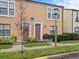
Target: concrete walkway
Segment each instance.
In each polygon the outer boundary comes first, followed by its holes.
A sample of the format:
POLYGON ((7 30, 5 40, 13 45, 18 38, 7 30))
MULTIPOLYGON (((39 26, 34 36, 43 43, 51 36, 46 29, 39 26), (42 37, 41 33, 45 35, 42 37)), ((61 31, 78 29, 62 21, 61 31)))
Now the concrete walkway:
MULTIPOLYGON (((1 49, 0 52, 10 52, 17 51, 21 51, 21 45, 13 45, 13 47, 8 49, 1 49)), ((39 46, 37 47, 23 47, 23 50, 30 50, 39 49, 52 48, 51 46, 39 46)))
MULTIPOLYGON (((0 52, 10 52, 17 51, 21 51, 21 44, 16 44, 18 45, 13 45, 13 47, 8 49, 1 49, 0 52)), ((44 46, 32 47, 23 47, 23 50, 30 50, 41 49, 50 48, 54 47, 54 43, 49 43, 52 45, 48 46, 44 46)), ((64 44, 60 43, 62 44, 58 43, 57 46, 68 46, 79 45, 79 43, 74 44, 72 43, 68 44, 70 43, 66 44, 64 44)))
MULTIPOLYGON (((65 43, 67 44, 61 43, 57 43, 57 46, 70 46, 79 45, 79 43, 65 43)), ((54 48, 54 43, 50 43, 52 47, 53 46, 54 48)))

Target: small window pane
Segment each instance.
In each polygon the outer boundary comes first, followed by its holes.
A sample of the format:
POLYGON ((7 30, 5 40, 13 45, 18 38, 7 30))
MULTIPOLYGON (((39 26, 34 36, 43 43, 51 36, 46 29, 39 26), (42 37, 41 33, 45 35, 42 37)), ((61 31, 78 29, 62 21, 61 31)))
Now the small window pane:
POLYGON ((55 33, 55 26, 51 26, 50 29, 50 35, 56 34, 55 33))
POLYGON ((56 16, 53 14, 52 15, 52 19, 55 19, 56 16))
POLYGON ((50 30, 50 35, 53 35, 55 32, 55 30, 50 30))
POLYGON ((0 30, 3 30, 3 25, 0 25, 0 30))
POLYGON ((48 19, 51 19, 51 10, 52 9, 48 8, 48 19))
POLYGON ((3 31, 0 30, 0 36, 3 36, 3 31))
POLYGON ((4 8, 2 7, 7 8, 8 7, 8 3, 6 2, 4 2, 0 1, 0 7, 4 8))
POLYGON ((52 10, 52 14, 55 14, 55 12, 53 8, 52 10))
POLYGON ((75 32, 78 33, 79 33, 79 27, 75 27, 75 32))
POLYGON ((48 13, 51 13, 51 8, 48 8, 48 13))
POLYGON ((76 20, 74 21, 79 22, 79 12, 77 12, 76 15, 76 20))
POLYGON ((6 2, 4 2, 0 1, 0 14, 5 15, 9 14, 8 13, 8 9, 7 6, 8 8, 8 3, 6 2))
POLYGON ((14 9, 9 9, 9 13, 10 15, 14 15, 14 9))
POLYGON ((8 25, 4 25, 4 30, 10 30, 10 26, 8 25))
POLYGON ((9 3, 9 13, 10 15, 14 15, 14 3, 9 3))
POLYGON ((51 26, 50 29, 51 30, 55 30, 55 26, 51 26))
POLYGON ((51 19, 51 13, 48 13, 48 19, 51 19))
POLYGON ((52 19, 59 19, 60 17, 60 12, 61 11, 57 10, 52 9, 52 19), (57 15, 55 15, 56 12, 57 15))
POLYGON ((9 7, 10 9, 14 9, 14 3, 9 3, 9 7))
POLYGON ((10 34, 10 31, 4 31, 4 35, 7 36, 11 35, 10 34))
POLYGON ((9 14, 8 13, 7 11, 9 10, 6 8, 0 8, 0 14, 5 15, 9 14))

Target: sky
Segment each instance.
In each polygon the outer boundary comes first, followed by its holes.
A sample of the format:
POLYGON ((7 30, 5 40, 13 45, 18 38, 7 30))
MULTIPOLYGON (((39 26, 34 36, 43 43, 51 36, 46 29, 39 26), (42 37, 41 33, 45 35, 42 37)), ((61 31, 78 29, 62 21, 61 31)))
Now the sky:
POLYGON ((68 9, 78 9, 79 11, 79 0, 35 0, 33 1, 38 1, 47 3, 54 4, 58 5, 63 6, 68 9))

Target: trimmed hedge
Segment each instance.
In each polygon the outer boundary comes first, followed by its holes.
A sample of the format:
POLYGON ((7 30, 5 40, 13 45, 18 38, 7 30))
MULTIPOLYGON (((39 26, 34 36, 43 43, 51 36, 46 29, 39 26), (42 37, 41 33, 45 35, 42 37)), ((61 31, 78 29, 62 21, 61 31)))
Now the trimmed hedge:
MULTIPOLYGON (((57 35, 57 39, 58 43, 59 41, 63 41, 74 40, 79 40, 79 34, 73 33, 65 33, 62 35, 57 35)), ((52 41, 55 41, 55 35, 50 35, 50 39, 52 39, 52 41)))

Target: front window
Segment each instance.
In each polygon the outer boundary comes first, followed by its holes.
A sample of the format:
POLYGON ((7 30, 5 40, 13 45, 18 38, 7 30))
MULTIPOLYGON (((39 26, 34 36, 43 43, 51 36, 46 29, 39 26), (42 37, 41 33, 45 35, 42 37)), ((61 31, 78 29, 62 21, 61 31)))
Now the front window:
POLYGON ((55 33, 55 26, 50 26, 50 35, 54 35, 55 33))
POLYGON ((5 15, 14 16, 14 3, 12 2, 4 1, 0 1, 0 15, 5 15))
POLYGON ((0 36, 10 36, 10 25, 8 24, 0 24, 0 36))
POLYGON ((75 27, 75 33, 79 33, 79 27, 75 27))

